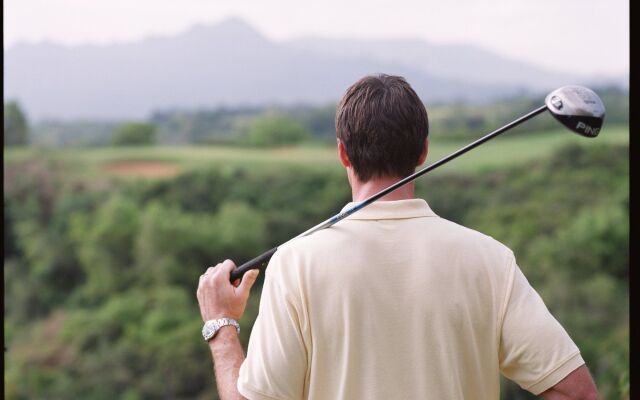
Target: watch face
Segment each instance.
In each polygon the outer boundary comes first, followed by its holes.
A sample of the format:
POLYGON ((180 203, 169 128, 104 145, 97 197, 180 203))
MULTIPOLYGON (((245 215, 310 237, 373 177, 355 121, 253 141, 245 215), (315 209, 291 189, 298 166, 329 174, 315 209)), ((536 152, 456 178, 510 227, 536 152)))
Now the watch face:
POLYGON ((226 318, 219 319, 206 321, 204 325, 202 330, 202 334, 205 340, 208 341, 213 337, 214 337, 217 332, 221 327, 229 325, 234 326, 239 334, 240 330, 239 324, 235 320, 226 318))
POLYGON ((202 332, 203 337, 206 339, 210 338, 215 332, 216 330, 216 326, 212 323, 207 322, 204 326, 202 332))

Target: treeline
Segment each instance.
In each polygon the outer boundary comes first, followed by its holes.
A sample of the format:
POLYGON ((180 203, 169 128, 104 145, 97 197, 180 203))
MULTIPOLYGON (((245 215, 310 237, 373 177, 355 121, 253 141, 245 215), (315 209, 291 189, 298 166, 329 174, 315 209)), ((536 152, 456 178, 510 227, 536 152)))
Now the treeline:
MULTIPOLYGON (((4 222, 5 270, 5 397, 11 399, 216 398, 209 351, 200 336, 201 322, 195 294, 198 278, 207 266, 229 257, 240 263, 290 238, 338 211, 351 197, 344 173, 281 169, 249 172, 242 168, 200 170, 166 180, 129 183, 108 180, 86 181, 68 176, 65 165, 43 158, 5 166, 4 222)), ((629 399, 629 319, 628 315, 629 225, 628 146, 571 146, 543 161, 488 173, 468 175, 434 175, 418 182, 417 192, 441 216, 493 236, 515 250, 520 267, 582 351, 605 399, 629 399)), ((246 345, 257 310, 263 278, 261 274, 242 322, 241 340, 246 345)), ((504 399, 534 398, 512 384, 503 383, 504 399)))
MULTIPOLYGON (((322 106, 259 107, 221 108, 210 110, 166 110, 154 112, 146 121, 121 121, 103 122, 87 121, 65 122, 44 122, 33 126, 30 144, 47 147, 78 146, 102 146, 112 144, 113 137, 122 126, 132 122, 143 122, 154 128, 155 133, 153 142, 160 144, 216 144, 250 146, 271 146, 295 144, 311 141, 333 144, 335 136, 335 103, 322 106)), ((491 131, 543 104, 544 96, 521 95, 484 104, 457 103, 428 105, 431 135, 438 138, 465 139, 474 138, 491 131)), ((629 104, 628 92, 616 87, 595 88, 607 108, 606 125, 628 124, 629 104)), ((557 128, 557 123, 549 115, 532 120, 518 130, 521 132, 543 130, 557 128)))
MULTIPOLYGON (((430 119, 433 133, 440 138, 465 138, 478 137, 483 133, 487 133, 543 105, 545 96, 515 96, 506 99, 488 104, 470 104, 460 103, 436 105, 431 107, 430 119)), ((605 125, 611 125, 628 124, 629 112, 629 100, 628 93, 616 87, 592 88, 600 97, 604 104, 606 109, 605 125)), ((557 128, 558 124, 548 112, 540 117, 529 120, 525 125, 518 127, 519 133, 532 132, 557 128)))

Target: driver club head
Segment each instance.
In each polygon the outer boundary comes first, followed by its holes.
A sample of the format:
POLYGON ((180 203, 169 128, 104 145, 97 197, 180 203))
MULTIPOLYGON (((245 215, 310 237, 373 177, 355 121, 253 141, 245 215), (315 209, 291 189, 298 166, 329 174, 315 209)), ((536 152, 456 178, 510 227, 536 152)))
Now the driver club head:
POLYGON ((555 118, 572 131, 582 136, 593 138, 599 134, 605 115, 605 108, 601 100, 597 94, 586 87, 572 85, 562 87, 553 91, 546 97, 545 102, 548 109, 555 118))

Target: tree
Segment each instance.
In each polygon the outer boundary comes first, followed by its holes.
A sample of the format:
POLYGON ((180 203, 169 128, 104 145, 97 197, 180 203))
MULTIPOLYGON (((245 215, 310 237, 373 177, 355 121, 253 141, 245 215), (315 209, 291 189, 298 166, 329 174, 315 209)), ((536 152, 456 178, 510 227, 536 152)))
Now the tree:
POLYGON ((116 146, 137 145, 152 145, 155 141, 155 125, 147 123, 131 122, 133 123, 127 123, 116 129, 111 140, 112 144, 116 146))
POLYGON ((311 133, 300 123, 286 116, 279 113, 266 113, 254 119, 249 128, 244 143, 251 146, 270 147, 299 143, 311 139, 311 133))
POLYGON ((14 100, 4 104, 4 146, 25 146, 28 142, 28 124, 27 119, 19 104, 14 100))

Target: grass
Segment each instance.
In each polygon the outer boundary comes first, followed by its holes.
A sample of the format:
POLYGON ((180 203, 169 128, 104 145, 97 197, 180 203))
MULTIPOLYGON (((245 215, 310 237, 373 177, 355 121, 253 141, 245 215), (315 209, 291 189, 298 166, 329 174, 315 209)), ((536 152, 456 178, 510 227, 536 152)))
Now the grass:
MULTIPOLYGON (((48 159, 61 162, 74 171, 92 176, 107 174, 104 167, 114 163, 136 161, 169 163, 178 166, 181 171, 206 167, 242 166, 250 169, 289 168, 340 169, 335 148, 320 146, 292 147, 273 149, 258 149, 217 146, 154 146, 156 147, 92 148, 71 148, 55 150, 24 148, 26 149, 4 149, 5 165, 36 159, 48 159)), ((595 139, 583 138, 564 129, 500 137, 493 139, 489 145, 483 145, 441 168, 439 173, 454 172, 480 172, 529 161, 547 156, 562 146, 574 143, 584 146, 595 146, 614 143, 629 144, 629 132, 626 126, 604 127, 599 137, 595 139)), ((464 146, 472 141, 444 141, 433 140, 430 145, 427 163, 432 163, 464 146)))

